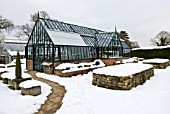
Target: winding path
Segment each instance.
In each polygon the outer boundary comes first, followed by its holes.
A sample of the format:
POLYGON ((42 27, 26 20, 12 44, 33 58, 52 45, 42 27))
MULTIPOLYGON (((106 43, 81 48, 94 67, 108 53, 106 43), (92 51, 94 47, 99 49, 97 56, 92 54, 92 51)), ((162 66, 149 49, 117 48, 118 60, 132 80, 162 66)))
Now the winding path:
POLYGON ((39 111, 34 114, 52 114, 56 113, 56 111, 60 108, 62 104, 62 100, 66 92, 65 87, 58 84, 58 83, 47 80, 46 79, 40 78, 35 75, 36 73, 36 71, 28 71, 27 73, 31 75, 33 79, 43 82, 47 84, 52 87, 52 93, 49 94, 47 98, 47 99, 44 104, 41 105, 40 109, 37 110, 39 111))

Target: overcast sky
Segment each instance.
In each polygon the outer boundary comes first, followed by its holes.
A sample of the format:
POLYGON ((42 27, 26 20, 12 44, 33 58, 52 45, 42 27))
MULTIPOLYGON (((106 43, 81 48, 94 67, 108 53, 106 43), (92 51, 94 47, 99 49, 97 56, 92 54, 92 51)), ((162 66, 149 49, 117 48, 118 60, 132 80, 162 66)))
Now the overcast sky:
POLYGON ((114 31, 115 26, 117 27, 117 31, 126 30, 129 35, 131 40, 138 42, 141 47, 146 46, 150 46, 150 39, 152 38, 162 30, 170 32, 170 0, 0 0, 0 14, 8 19, 13 20, 14 24, 19 25, 29 23, 30 15, 36 12, 41 11, 47 11, 51 18, 56 19, 60 21, 76 24, 99 29, 107 31, 114 31))

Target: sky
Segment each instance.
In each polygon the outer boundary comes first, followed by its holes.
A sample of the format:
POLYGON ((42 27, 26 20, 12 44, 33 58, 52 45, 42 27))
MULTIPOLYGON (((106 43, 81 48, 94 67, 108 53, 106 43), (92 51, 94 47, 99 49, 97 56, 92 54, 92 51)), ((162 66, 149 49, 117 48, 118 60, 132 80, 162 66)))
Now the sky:
POLYGON ((141 47, 151 46, 150 39, 157 35, 161 31, 170 31, 170 26, 168 23, 170 20, 170 6, 169 8, 170 0, 0 0, 0 15, 9 19, 13 21, 15 25, 20 25, 30 23, 30 15, 39 11, 47 11, 51 18, 54 19, 65 22, 80 25, 94 28, 110 32, 115 30, 115 25, 118 31, 125 31, 129 34, 130 40, 138 42, 141 47))

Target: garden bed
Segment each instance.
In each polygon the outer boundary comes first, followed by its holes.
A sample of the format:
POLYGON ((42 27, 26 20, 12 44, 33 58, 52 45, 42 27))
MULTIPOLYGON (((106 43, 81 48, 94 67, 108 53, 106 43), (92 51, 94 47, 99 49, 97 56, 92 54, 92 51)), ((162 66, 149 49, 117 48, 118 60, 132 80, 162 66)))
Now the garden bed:
POLYGON ((18 90, 19 88, 20 90, 19 85, 20 83, 27 80, 31 80, 32 78, 29 74, 25 73, 22 74, 22 78, 20 79, 16 79, 15 75, 11 75, 11 73, 3 73, 1 76, 4 84, 8 84, 10 88, 18 90))
POLYGON ((97 86, 106 88, 110 89, 119 90, 128 90, 132 89, 132 88, 142 84, 145 83, 146 80, 150 79, 150 77, 154 76, 154 71, 153 66, 148 64, 132 63, 127 63, 129 64, 124 64, 112 66, 105 67, 103 68, 95 69, 93 72, 93 79, 92 84, 97 86))
POLYGON ((25 81, 19 84, 19 85, 21 89, 21 94, 23 95, 27 95, 36 96, 41 94, 41 86, 39 81, 35 80, 27 80, 29 81, 25 81))
POLYGON ((75 64, 69 63, 65 63, 58 65, 55 69, 54 74, 55 74, 62 77, 69 77, 78 75, 82 74, 86 74, 91 71, 97 68, 103 67, 106 65, 100 60, 95 60, 94 62, 84 63, 75 64))
POLYGON ((144 60, 143 63, 146 64, 150 64, 156 69, 164 69, 169 66, 170 66, 170 62, 169 59, 146 59, 148 60, 144 60))

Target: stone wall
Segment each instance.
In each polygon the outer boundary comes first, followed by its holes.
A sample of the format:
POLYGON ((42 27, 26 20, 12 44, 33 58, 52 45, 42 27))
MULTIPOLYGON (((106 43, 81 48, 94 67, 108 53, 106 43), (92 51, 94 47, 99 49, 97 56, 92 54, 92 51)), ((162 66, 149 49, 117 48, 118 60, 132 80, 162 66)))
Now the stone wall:
POLYGON ((27 65, 26 69, 27 67, 27 70, 32 71, 33 69, 33 60, 26 59, 28 60, 25 62, 27 62, 26 66, 27 65))
POLYGON ((80 75, 86 74, 94 69, 95 68, 91 69, 79 70, 78 71, 68 72, 62 73, 62 70, 58 70, 58 69, 54 71, 54 74, 61 77, 70 77, 80 75))
POLYGON ((156 69, 164 69, 169 66, 170 66, 170 61, 163 63, 155 63, 145 62, 142 63, 146 64, 150 64, 156 69))
POLYGON ((128 90, 132 89, 132 88, 142 84, 145 83, 146 80, 150 79, 150 77, 154 76, 154 70, 155 69, 151 68, 147 70, 145 70, 143 71, 132 75, 126 76, 114 76, 102 75, 93 73, 93 79, 92 84, 95 85, 99 87, 108 88, 106 89, 121 90, 128 90))
MULTIPOLYGON (((53 65, 50 65, 50 66, 43 66, 43 71, 44 71, 44 73, 47 73, 47 74, 53 74, 52 70, 53 70, 53 66, 54 66, 54 68, 59 65, 64 63, 68 63, 68 62, 55 62, 55 63, 53 63, 53 65)), ((70 77, 70 75, 71 73, 69 73, 69 75, 66 72, 65 74, 61 74, 60 70, 54 70, 54 74, 58 75, 58 76, 62 76, 62 77, 70 77)), ((80 60, 80 61, 70 61, 69 63, 74 63, 74 64, 77 64, 82 62, 92 62, 92 60, 80 60)), ((84 71, 79 71, 79 72, 84 72, 84 71)), ((75 73, 75 74, 79 74, 79 73, 75 73)), ((81 74, 81 73, 80 74, 81 74)))
POLYGON ((21 87, 21 94, 23 95, 27 95, 36 96, 41 94, 41 86, 34 86, 36 87, 26 88, 21 87))

